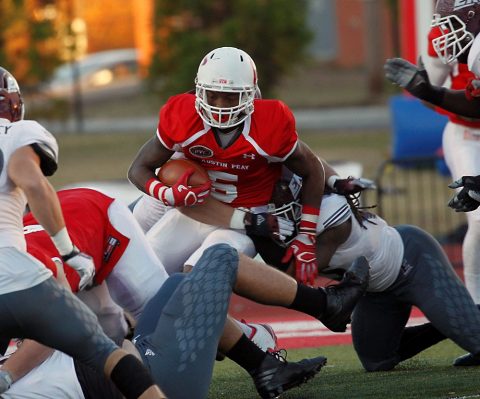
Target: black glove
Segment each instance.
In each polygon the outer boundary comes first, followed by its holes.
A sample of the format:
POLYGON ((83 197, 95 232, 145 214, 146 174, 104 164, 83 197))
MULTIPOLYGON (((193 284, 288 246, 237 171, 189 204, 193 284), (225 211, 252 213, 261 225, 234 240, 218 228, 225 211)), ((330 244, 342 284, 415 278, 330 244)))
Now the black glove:
POLYGON ((271 238, 283 241, 289 236, 293 234, 295 227, 294 222, 282 217, 268 213, 261 213, 255 214, 251 213, 247 213, 244 220, 245 228, 248 235, 254 235, 271 238))
POLYGON ((468 212, 472 211, 476 209, 480 206, 480 176, 462 176, 461 178, 451 183, 448 187, 454 189, 458 188, 462 188, 459 192, 450 199, 448 206, 455 210, 457 212, 468 212))
POLYGON ((367 189, 376 189, 375 182, 369 179, 363 178, 356 178, 350 177, 345 179, 337 179, 333 185, 333 192, 342 195, 350 195, 355 194, 367 189))
POLYGON ((401 58, 397 58, 387 59, 384 65, 385 74, 386 78, 409 92, 416 97, 433 103, 432 98, 434 91, 421 57, 419 57, 418 66, 411 63, 401 58))

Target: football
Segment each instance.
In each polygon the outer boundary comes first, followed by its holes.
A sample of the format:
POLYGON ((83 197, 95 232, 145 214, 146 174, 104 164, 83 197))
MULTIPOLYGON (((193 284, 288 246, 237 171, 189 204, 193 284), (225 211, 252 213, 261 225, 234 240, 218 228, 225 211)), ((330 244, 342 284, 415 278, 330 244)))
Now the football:
POLYGON ((170 186, 174 185, 178 180, 188 169, 192 168, 196 171, 188 178, 188 185, 193 186, 191 187, 199 186, 209 181, 209 177, 206 171, 199 163, 186 159, 170 159, 159 169, 157 177, 163 184, 170 186))

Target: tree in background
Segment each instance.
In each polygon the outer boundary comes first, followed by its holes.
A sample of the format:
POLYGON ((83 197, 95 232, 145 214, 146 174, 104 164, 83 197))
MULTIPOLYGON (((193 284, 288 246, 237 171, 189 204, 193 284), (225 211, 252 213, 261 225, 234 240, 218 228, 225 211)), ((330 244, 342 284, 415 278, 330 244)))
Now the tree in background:
POLYGON ((241 48, 251 55, 257 66, 259 77, 259 82, 263 95, 267 97, 272 94, 275 86, 283 76, 306 58, 306 48, 311 38, 311 34, 306 25, 307 0, 238 0, 234 1, 214 0, 155 0, 154 31, 154 45, 155 49, 150 70, 150 78, 163 96, 167 96, 192 89, 194 85, 193 81, 201 58, 212 49, 224 46, 231 46, 241 48))
POLYGON ((59 63, 59 42, 53 21, 56 16, 51 13, 55 10, 51 6, 54 1, 46 0, 0 0, 0 64, 10 70, 24 86, 37 83, 45 79, 59 63))

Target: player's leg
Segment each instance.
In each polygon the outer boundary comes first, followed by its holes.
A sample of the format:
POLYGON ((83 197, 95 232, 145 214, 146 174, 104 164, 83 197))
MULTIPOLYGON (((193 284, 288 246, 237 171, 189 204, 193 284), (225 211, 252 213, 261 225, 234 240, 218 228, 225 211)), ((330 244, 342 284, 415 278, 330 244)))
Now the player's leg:
POLYGON ((195 250, 189 258, 185 262, 184 271, 190 271, 198 261, 205 250, 213 245, 224 243, 236 249, 240 253, 252 258, 257 254, 252 240, 244 233, 228 229, 217 229, 209 233, 197 250, 195 250))
POLYGON ((357 301, 365 292, 368 284, 369 272, 369 266, 365 258, 361 257, 354 261, 340 283, 326 288, 314 288, 299 284, 296 280, 284 273, 263 263, 240 254, 239 276, 233 292, 262 304, 287 307, 310 315, 317 318, 333 331, 340 332, 345 331, 351 313, 357 301))
POLYGON ((219 339, 225 322, 230 297, 237 273, 238 257, 235 250, 225 245, 216 245, 207 250, 192 272, 186 275, 174 275, 168 279, 154 298, 147 305, 134 332, 134 341, 145 362, 148 363, 156 381, 170 398, 203 398, 207 396, 219 339))
POLYGON ((161 398, 160 391, 154 386, 151 377, 142 364, 118 348, 102 331, 95 316, 81 301, 50 278, 43 282, 33 287, 0 296, 0 318, 2 322, 2 330, 9 333, 13 337, 24 337, 32 339, 66 353, 100 372, 104 372, 127 398, 161 398))
MULTIPOLYGON (((174 291, 173 296, 165 307, 157 324, 152 323, 152 314, 162 308, 161 302, 153 300, 148 304, 136 330, 136 345, 156 375, 163 375, 163 368, 178 370, 175 376, 157 381, 167 394, 177 398, 204 398, 208 391, 208 386, 220 336, 223 332, 222 340, 225 344, 225 334, 228 334, 228 344, 224 348, 228 355, 250 373, 261 396, 270 398, 298 385, 315 375, 325 363, 325 358, 320 357, 295 363, 282 362, 273 355, 265 353, 244 335, 236 323, 232 322, 233 329, 225 333, 223 327, 227 310, 226 303, 222 298, 226 294, 219 291, 219 284, 212 284, 229 278, 232 260, 237 265, 237 254, 234 249, 224 244, 218 244, 206 250, 191 273, 187 275, 177 287, 172 280, 182 278, 173 275, 160 290, 159 295, 167 297, 174 291), (214 332, 214 336, 202 340, 200 335, 210 330, 214 332), (190 330, 191 336, 187 343, 189 332, 188 327, 198 322, 198 328, 190 330), (169 354, 166 361, 154 353, 169 354), (196 306, 180 306, 185 300, 196 306), (145 338, 144 334, 155 328, 155 332, 145 338), (212 305, 205 306, 204 301, 212 305), (205 327, 205 323, 213 325, 205 327), (176 327, 170 328, 173 323, 176 327), (176 329, 176 334, 171 332, 176 329)), ((234 283, 234 279, 230 279, 228 290, 228 296, 234 283)))
POLYGON ((399 302, 393 293, 385 292, 379 293, 368 293, 358 301, 352 316, 352 325, 351 323, 353 345, 362 364, 366 371, 385 371, 393 369, 401 360, 398 351, 400 344, 403 331, 409 317, 411 308, 409 305, 399 302))
MULTIPOLYGON (((170 207, 168 207, 161 202, 157 199, 151 196, 146 194, 142 194, 134 203, 132 213, 134 217, 139 224, 144 233, 150 230, 151 227, 159 221, 170 207)), ((128 208, 131 209, 131 204, 128 208)))
POLYGON ((163 217, 148 231, 146 235, 148 243, 153 249, 156 255, 161 261, 169 275, 178 272, 182 272, 185 262, 188 258, 202 243, 207 236, 218 227, 198 222, 184 215, 174 208, 167 211, 163 217), (170 233, 175 230, 175 234, 170 233))
POLYGON ((398 228, 405 246, 405 260, 412 266, 409 277, 410 283, 399 294, 400 299, 409 301, 420 309, 440 333, 451 339, 461 347, 475 355, 480 355, 480 312, 463 284, 453 269, 438 242, 426 232, 413 226, 399 226, 398 228), (430 295, 425 295, 426 291, 430 295))
MULTIPOLYGON (((466 127, 458 124, 448 123, 444 131, 443 138, 443 148, 446 162, 454 180, 461 178, 464 175, 477 175, 480 168, 480 130, 466 127)), ((480 209, 466 213, 467 218, 468 228, 463 242, 462 249, 465 283, 468 290, 476 303, 480 303, 480 264, 477 259, 480 259, 480 209)))
POLYGON ((144 234, 129 210, 124 204, 115 200, 108 209, 108 216, 111 224, 116 230, 129 239, 127 247, 106 280, 110 294, 115 302, 127 310, 137 319, 148 301, 153 297, 164 282, 168 277, 166 270, 148 243, 144 234))

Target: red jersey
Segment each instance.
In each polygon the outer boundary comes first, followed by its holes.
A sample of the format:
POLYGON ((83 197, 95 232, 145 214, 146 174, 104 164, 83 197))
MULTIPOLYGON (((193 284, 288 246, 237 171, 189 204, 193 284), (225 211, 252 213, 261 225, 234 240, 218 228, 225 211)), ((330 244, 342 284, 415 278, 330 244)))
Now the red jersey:
MULTIPOLYGON (((93 257, 96 271, 94 280, 95 284, 101 284, 111 271, 125 250, 130 240, 114 229, 108 218, 108 208, 114 199, 94 190, 83 188, 58 191, 58 195, 69 234, 74 244, 82 251, 93 257)), ((47 266, 56 275, 56 266, 51 258, 61 257, 48 234, 38 223, 32 214, 28 213, 23 219, 27 251, 47 266)), ((78 292, 79 274, 65 263, 65 274, 73 292, 78 292)))
POLYGON ((249 207, 265 205, 270 201, 274 185, 281 175, 282 164, 293 152, 297 146, 298 140, 293 114, 283 102, 276 100, 254 100, 255 111, 245 121, 237 138, 227 148, 222 148, 210 126, 203 122, 195 109, 195 94, 181 94, 170 98, 160 111, 160 118, 157 131, 157 136, 164 146, 170 150, 183 152, 186 157, 201 163, 208 172, 212 183, 212 197, 236 207, 249 207))

